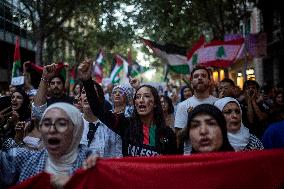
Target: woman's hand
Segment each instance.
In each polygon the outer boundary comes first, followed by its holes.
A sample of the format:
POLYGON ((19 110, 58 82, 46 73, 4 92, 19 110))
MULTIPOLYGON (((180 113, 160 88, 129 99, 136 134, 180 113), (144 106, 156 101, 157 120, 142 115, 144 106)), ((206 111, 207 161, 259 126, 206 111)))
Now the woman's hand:
POLYGON ((51 184, 54 188, 58 189, 63 188, 64 185, 70 180, 71 176, 65 175, 52 175, 51 178, 51 184))
POLYGON ((12 113, 10 117, 9 117, 7 121, 9 122, 7 123, 12 123, 16 124, 17 123, 19 119, 19 115, 16 111, 12 111, 12 113))
POLYGON ((92 64, 94 62, 90 59, 85 59, 78 67, 79 79, 83 80, 87 80, 91 78, 92 70, 92 64))
POLYGON ((84 161, 83 165, 83 169, 85 169, 85 170, 90 168, 96 165, 96 162, 99 157, 100 156, 95 155, 91 155, 84 161))
POLYGON ((140 86, 140 80, 137 78, 135 78, 129 77, 129 82, 131 86, 135 89, 138 89, 140 86))
POLYGON ((18 144, 22 143, 24 136, 25 138, 25 133, 27 125, 25 121, 19 121, 16 125, 15 130, 15 134, 16 132, 15 136, 15 140, 18 144))

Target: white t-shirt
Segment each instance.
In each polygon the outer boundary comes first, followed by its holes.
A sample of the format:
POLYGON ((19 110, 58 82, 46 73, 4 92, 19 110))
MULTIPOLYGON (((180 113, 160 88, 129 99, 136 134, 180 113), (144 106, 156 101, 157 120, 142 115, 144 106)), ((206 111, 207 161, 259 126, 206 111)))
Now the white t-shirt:
MULTIPOLYGON (((92 122, 95 124, 99 123, 99 125, 90 144, 89 149, 93 152, 91 153, 96 154, 102 157, 122 157, 122 142, 121 137, 110 129, 103 123, 99 120, 95 121, 97 122, 92 122)), ((84 117, 83 116, 84 127, 83 134, 80 143, 86 146, 88 145, 88 141, 87 136, 89 129, 89 122, 84 119, 84 117)))
POLYGON ((215 97, 210 95, 208 98, 203 99, 199 99, 194 96, 190 97, 190 98, 178 104, 175 119, 175 128, 182 128, 186 127, 188 119, 188 110, 189 108, 193 108, 201 104, 215 104, 213 103, 219 99, 215 97))

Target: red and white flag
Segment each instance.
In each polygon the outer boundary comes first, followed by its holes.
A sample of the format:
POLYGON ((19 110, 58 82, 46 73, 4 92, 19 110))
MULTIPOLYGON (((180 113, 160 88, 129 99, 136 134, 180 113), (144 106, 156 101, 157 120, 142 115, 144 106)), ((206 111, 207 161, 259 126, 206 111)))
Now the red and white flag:
POLYGON ((229 41, 213 41, 207 44, 204 43, 204 39, 203 36, 187 55, 188 61, 188 63, 191 69, 191 71, 194 66, 198 65, 218 67, 227 67, 233 64, 240 56, 243 50, 244 46, 244 39, 242 38, 229 41))
POLYGON ((93 75, 95 78, 95 79, 98 83, 102 83, 103 75, 103 66, 105 62, 103 50, 101 49, 100 49, 96 57, 96 59, 93 63, 93 75))

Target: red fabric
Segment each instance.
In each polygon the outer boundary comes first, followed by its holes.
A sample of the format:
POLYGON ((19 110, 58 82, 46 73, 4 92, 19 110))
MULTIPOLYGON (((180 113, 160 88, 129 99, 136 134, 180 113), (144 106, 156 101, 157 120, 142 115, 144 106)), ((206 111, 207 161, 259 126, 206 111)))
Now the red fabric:
POLYGON ((225 45, 240 45, 244 43, 244 38, 237 38, 239 39, 235 39, 230 41, 213 41, 203 46, 207 47, 210 46, 225 45))
MULTIPOLYGON (((64 188, 73 189, 82 189, 93 188, 97 189, 106 188, 124 189, 128 188, 143 189, 156 189, 160 188, 165 189, 175 189, 188 188, 192 189, 199 188, 215 188, 222 189, 233 188, 250 189, 255 188, 259 189, 276 188, 284 188, 284 150, 271 150, 244 152, 214 153, 206 154, 201 154, 182 156, 160 156, 148 158, 146 157, 136 157, 116 159, 99 159, 95 167, 87 170, 78 170, 64 188)), ((50 189, 49 177, 46 173, 43 173, 30 179, 13 188, 14 189, 22 189, 31 188, 50 189)))
POLYGON ((205 39, 204 35, 201 35, 197 43, 195 44, 194 45, 191 49, 191 51, 190 49, 187 53, 187 58, 190 59, 195 52, 195 51, 201 47, 205 44, 205 39))
POLYGON ((159 188, 166 189, 175 189, 188 188, 192 189, 199 188, 222 188, 226 189, 231 188, 255 188, 259 189, 276 188, 284 188, 284 150, 273 150, 269 151, 239 152, 223 153, 201 154, 185 156, 162 156, 149 158, 145 157, 99 160, 96 166, 86 171, 78 171, 73 178, 67 183, 66 188, 74 188, 78 189, 93 188, 99 189, 104 188, 108 188, 123 189, 127 188, 144 189, 155 189, 159 188))
POLYGON ((39 174, 24 181, 19 184, 12 187, 9 189, 53 189, 53 188, 50 184, 50 175, 47 173, 43 172, 39 174))
POLYGON ((115 55, 115 60, 117 65, 119 66, 123 65, 123 60, 122 59, 119 55, 115 55))
POLYGON ((43 70, 43 67, 35 64, 35 63, 28 61, 30 62, 26 63, 27 69, 29 69, 29 68, 34 70, 39 73, 42 74, 43 70))
POLYGON ((14 62, 19 61, 20 61, 20 43, 18 35, 16 38, 15 50, 14 53, 14 62))
POLYGON ((144 139, 143 140, 143 144, 149 145, 149 133, 150 127, 144 124, 143 127, 143 133, 144 139))

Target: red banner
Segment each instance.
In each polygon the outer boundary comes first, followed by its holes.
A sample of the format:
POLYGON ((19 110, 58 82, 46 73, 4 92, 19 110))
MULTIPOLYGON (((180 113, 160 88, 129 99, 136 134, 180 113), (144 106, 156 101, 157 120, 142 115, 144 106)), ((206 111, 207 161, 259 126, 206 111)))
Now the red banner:
MULTIPOLYGON (((202 154, 183 156, 163 156, 148 158, 142 157, 114 159, 104 159, 98 160, 96 166, 86 171, 78 170, 68 183, 65 188, 73 188, 80 189, 93 188, 97 189, 106 188, 124 189, 128 188, 143 189, 151 189, 164 188, 175 189, 188 188, 192 189, 199 188, 225 188, 256 188, 260 189, 275 188, 284 188, 284 150, 266 150, 262 151, 240 152, 202 154)), ((47 187, 39 187, 42 189, 49 188, 47 187)), ((38 183, 35 178, 34 182, 38 183)))

